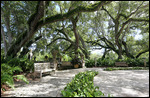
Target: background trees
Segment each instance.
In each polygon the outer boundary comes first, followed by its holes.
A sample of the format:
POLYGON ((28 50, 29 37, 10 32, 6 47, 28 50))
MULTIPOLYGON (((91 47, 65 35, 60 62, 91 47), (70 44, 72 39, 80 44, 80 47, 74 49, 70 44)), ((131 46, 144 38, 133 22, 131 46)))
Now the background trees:
MULTIPOLYGON (((142 49, 140 43, 139 45, 138 43, 139 47, 137 47, 137 42, 142 42, 142 41, 137 39, 135 40, 133 36, 140 32, 140 33, 143 37, 143 35, 141 31, 140 26, 137 26, 135 27, 136 24, 145 25, 146 27, 149 26, 149 19, 147 19, 148 15, 147 12, 149 8, 149 6, 148 8, 149 2, 143 2, 145 1, 139 2, 124 1, 126 2, 119 1, 115 2, 109 3, 107 7, 102 7, 102 10, 105 12, 97 12, 96 15, 93 20, 92 28, 92 32, 97 35, 97 36, 96 40, 87 41, 87 42, 92 44, 93 45, 97 45, 106 49, 111 50, 118 54, 118 59, 122 59, 122 56, 123 54, 130 58, 139 57, 141 54, 149 51, 148 41, 143 44, 142 49), (147 9, 145 10, 143 12, 143 9, 147 9), (113 8, 114 10, 111 9, 113 8)), ((149 29, 146 30, 149 31, 149 29)))
POLYGON ((149 36, 148 38, 149 32, 149 1, 112 1, 114 2, 107 1, 103 1, 99 2, 95 1, 77 1, 79 2, 73 1, 1 1, 1 34, 2 36, 1 45, 4 45, 4 50, 5 56, 13 56, 13 57, 17 56, 22 57, 29 52, 29 46, 36 45, 35 54, 39 52, 39 51, 43 52, 48 53, 55 47, 59 47, 62 53, 67 54, 73 57, 76 55, 77 58, 80 54, 84 54, 86 58, 89 58, 89 51, 91 46, 95 45, 105 49, 103 57, 111 51, 115 52, 118 56, 118 59, 122 59, 122 55, 132 58, 136 58, 140 57, 144 53, 149 52, 149 36), (136 39, 138 33, 141 37, 141 39, 136 39), (22 51, 20 53, 21 47, 22 51), (19 55, 16 54, 19 53, 19 55))

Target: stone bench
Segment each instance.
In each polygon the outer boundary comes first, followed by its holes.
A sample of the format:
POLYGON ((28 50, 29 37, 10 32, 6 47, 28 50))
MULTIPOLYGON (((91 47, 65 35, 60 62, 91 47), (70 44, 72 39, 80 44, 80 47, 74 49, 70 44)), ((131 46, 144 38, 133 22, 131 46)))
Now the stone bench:
POLYGON ((66 69, 71 68, 74 66, 70 63, 72 62, 65 61, 60 62, 58 64, 58 68, 61 69, 65 69, 68 68, 66 69))
POLYGON ((125 62, 115 62, 115 64, 118 68, 118 66, 124 67, 128 67, 128 64, 125 62))
POLYGON ((61 64, 61 66, 72 66, 71 62, 66 61, 62 61, 61 64))
POLYGON ((55 74, 55 69, 53 68, 51 68, 51 66, 50 62, 45 62, 47 63, 34 63, 34 72, 39 73, 40 73, 40 80, 42 77, 42 73, 49 72, 49 73, 53 71, 55 74))

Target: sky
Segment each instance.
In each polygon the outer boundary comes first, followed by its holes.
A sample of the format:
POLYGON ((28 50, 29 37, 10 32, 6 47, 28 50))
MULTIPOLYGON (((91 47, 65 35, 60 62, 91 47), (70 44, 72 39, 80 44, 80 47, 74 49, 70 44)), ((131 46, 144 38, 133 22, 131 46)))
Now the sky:
POLYGON ((104 49, 100 49, 102 50, 93 50, 92 49, 91 54, 98 54, 102 55, 104 51, 104 49))

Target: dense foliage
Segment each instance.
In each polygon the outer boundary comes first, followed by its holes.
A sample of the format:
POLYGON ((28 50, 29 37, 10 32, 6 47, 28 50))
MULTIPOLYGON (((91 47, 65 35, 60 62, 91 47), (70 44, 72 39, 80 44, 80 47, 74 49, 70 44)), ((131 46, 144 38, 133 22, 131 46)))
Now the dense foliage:
MULTIPOLYGON (((12 65, 8 63, 3 63, 5 62, 2 63, 1 61, 1 64, 1 88, 3 84, 5 84, 14 89, 14 80, 12 79, 16 78, 22 80, 27 83, 29 83, 29 82, 25 77, 24 75, 14 75, 14 73, 18 72, 22 72, 22 69, 18 66, 12 66, 12 65)), ((1 57, 1 60, 2 62, 3 61, 3 57, 1 57)))
MULTIPOLYGON (((3 63, 7 63, 7 64, 12 67, 16 67, 16 66, 21 68, 23 72, 26 72, 33 71, 34 65, 33 66, 34 62, 33 60, 30 61, 27 57, 27 55, 26 55, 22 58, 16 58, 18 57, 14 58, 10 57, 5 58, 3 57, 4 58, 0 61, 3 63)), ((18 74, 21 72, 17 71, 13 74, 18 74)))
MULTIPOLYGON (((115 66, 115 62, 126 62, 127 63, 129 67, 138 67, 136 66, 140 67, 143 67, 144 65, 144 59, 140 58, 133 58, 135 59, 129 58, 121 59, 117 60, 119 59, 113 60, 109 58, 103 58, 105 59, 100 58, 96 60, 90 59, 91 60, 86 60, 86 62, 85 66, 88 67, 95 67, 95 64, 97 68, 98 67, 111 67, 115 66), (96 61, 96 64, 95 63, 96 61)), ((149 59, 146 59, 146 66, 149 66, 149 59)))
POLYGON ((122 62, 126 62, 127 63, 129 67, 134 67, 139 66, 143 67, 144 65, 144 60, 141 58, 137 58, 133 59, 129 58, 126 58, 122 60, 120 59, 115 61, 118 62, 116 61, 122 62))
POLYGON ((105 96, 103 95, 105 94, 100 91, 98 86, 94 87, 94 83, 93 82, 94 76, 95 76, 99 73, 95 71, 84 71, 86 72, 81 72, 75 75, 75 76, 70 83, 68 83, 66 87, 61 92, 64 98, 65 97, 98 97, 105 96))
POLYGON ((88 67, 94 67, 95 65, 95 60, 91 59, 87 60, 89 59, 86 59, 85 66, 88 67))

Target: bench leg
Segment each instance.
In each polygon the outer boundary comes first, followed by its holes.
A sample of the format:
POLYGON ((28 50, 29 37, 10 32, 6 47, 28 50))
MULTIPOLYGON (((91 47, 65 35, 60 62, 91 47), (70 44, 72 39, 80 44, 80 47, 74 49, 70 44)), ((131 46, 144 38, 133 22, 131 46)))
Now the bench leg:
POLYGON ((54 72, 55 75, 55 70, 51 71, 54 72))
POLYGON ((40 72, 40 81, 42 77, 42 72, 40 72))
POLYGON ((37 78, 36 77, 36 72, 33 72, 33 79, 37 78))

